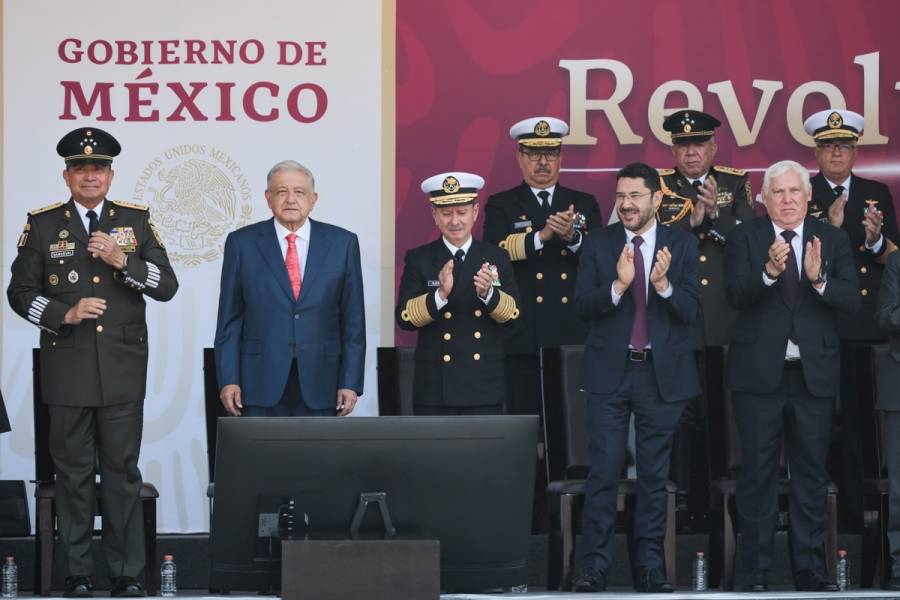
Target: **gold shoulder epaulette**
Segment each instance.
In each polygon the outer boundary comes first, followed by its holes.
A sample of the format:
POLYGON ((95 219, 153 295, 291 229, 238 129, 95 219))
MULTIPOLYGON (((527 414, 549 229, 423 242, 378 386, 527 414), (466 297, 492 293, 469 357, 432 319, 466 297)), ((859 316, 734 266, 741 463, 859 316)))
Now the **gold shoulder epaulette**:
POLYGON ((657 169, 658 172, 660 176, 666 176, 671 175, 675 173, 675 169, 670 168, 666 168, 664 169, 657 169))
POLYGON ((719 166, 713 166, 714 170, 722 173, 729 174, 737 176, 743 176, 747 174, 747 170, 733 168, 729 167, 719 166))
POLYGON ((148 211, 149 207, 145 205, 131 203, 117 200, 113 200, 112 203, 117 206, 122 207, 129 208, 142 211, 148 211))
POLYGON ((28 212, 29 216, 34 216, 63 206, 66 204, 63 202, 56 202, 56 203, 40 208, 28 212))

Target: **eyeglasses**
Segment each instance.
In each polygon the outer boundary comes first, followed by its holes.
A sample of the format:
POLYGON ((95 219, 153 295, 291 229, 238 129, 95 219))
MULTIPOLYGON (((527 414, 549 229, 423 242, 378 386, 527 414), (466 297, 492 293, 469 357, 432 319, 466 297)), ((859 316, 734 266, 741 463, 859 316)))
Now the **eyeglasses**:
POLYGON ((520 150, 520 152, 533 162, 539 162, 543 158, 550 162, 556 162, 560 157, 561 152, 559 149, 553 150, 532 150, 520 150))
POLYGON ((629 194, 620 193, 616 193, 614 197, 617 203, 623 201, 627 198, 633 201, 639 201, 643 197, 653 193, 652 191, 648 191, 643 193, 637 192, 633 192, 629 194))
POLYGON ((817 144, 817 148, 825 151, 842 153, 843 152, 849 152, 856 149, 856 144, 852 143, 844 142, 842 143, 823 143, 817 144))

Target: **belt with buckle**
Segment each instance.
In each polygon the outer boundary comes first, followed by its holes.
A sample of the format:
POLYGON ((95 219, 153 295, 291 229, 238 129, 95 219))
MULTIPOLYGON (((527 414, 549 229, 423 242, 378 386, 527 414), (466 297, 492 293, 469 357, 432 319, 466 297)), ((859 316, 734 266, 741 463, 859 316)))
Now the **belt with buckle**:
POLYGON ((641 362, 651 361, 652 356, 651 349, 640 350, 628 349, 628 359, 632 361, 641 362))

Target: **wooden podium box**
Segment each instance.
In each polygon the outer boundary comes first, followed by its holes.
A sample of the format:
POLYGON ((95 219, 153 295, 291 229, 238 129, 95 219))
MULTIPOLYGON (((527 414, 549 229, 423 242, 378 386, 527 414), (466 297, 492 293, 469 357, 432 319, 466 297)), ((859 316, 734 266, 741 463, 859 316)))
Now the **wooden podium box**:
POLYGON ((282 544, 282 581, 281 592, 283 600, 346 600, 350 598, 364 598, 368 600, 395 600, 399 598, 438 600, 440 595, 440 545, 438 540, 284 540, 282 544))

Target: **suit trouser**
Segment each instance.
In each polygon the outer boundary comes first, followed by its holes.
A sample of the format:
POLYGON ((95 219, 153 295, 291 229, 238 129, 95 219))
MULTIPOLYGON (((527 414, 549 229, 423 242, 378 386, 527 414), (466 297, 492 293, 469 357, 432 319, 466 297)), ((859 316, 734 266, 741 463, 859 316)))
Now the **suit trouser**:
POLYGON ((889 481, 889 514, 887 535, 889 544, 892 564, 891 571, 891 577, 900 577, 900 411, 882 411, 881 416, 883 427, 883 442, 889 481))
POLYGON ((582 524, 581 566, 595 568, 607 573, 613 558, 617 489, 625 458, 630 416, 634 413, 636 434, 637 489, 633 533, 636 566, 662 570, 664 562, 663 544, 666 522, 666 487, 673 432, 684 407, 684 402, 664 403, 660 397, 652 362, 627 362, 625 372, 616 391, 610 394, 591 394, 588 401, 588 423, 590 443, 591 466, 586 485, 582 524))
POLYGON ((49 444, 56 471, 55 503, 58 517, 58 535, 69 576, 93 574, 93 564, 90 549, 93 531, 95 506, 95 461, 99 461, 100 481, 100 504, 102 511, 102 546, 110 577, 129 576, 137 578, 145 564, 143 518, 140 494, 142 479, 138 465, 143 423, 143 402, 94 407, 77 407, 49 405, 50 422, 49 444))
POLYGON ((732 392, 736 423, 741 440, 742 461, 737 481, 737 507, 742 538, 741 551, 744 564, 751 575, 764 576, 771 571, 776 523, 779 458, 783 433, 790 467, 791 492, 789 503, 791 548, 795 573, 804 570, 825 574, 823 543, 828 479, 826 461, 835 397, 813 397, 807 389, 801 365, 797 363, 785 363, 785 369, 778 387, 773 394, 755 394, 732 392))
MULTIPOLYGON (((257 417, 309 416, 336 416, 336 408, 332 406, 324 409, 317 409, 308 407, 303 399, 299 383, 297 360, 295 359, 292 364, 282 396, 277 404, 270 406, 249 406, 245 405, 242 411, 242 416, 257 417)), ((335 390, 335 403, 337 398, 335 390)))

